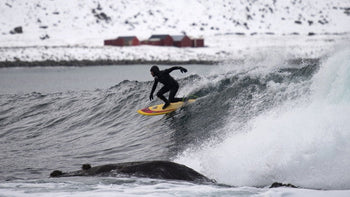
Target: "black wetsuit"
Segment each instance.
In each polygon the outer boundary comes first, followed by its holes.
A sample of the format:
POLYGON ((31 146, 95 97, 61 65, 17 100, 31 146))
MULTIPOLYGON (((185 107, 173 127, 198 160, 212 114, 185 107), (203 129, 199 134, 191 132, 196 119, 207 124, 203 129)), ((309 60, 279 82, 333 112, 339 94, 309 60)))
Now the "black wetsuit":
POLYGON ((167 106, 172 102, 177 102, 182 100, 182 98, 175 98, 175 96, 179 88, 179 84, 178 83, 174 78, 170 76, 170 72, 171 72, 178 69, 182 72, 186 72, 188 71, 184 68, 180 67, 172 67, 168 69, 162 70, 161 71, 155 66, 157 68, 152 67, 151 72, 153 72, 154 76, 154 82, 150 96, 150 100, 154 99, 153 98, 153 94, 157 86, 158 82, 162 83, 164 85, 157 93, 157 97, 158 97, 165 102, 166 106, 167 106), (169 95, 169 99, 166 99, 163 94, 164 94, 169 91, 170 91, 169 95))

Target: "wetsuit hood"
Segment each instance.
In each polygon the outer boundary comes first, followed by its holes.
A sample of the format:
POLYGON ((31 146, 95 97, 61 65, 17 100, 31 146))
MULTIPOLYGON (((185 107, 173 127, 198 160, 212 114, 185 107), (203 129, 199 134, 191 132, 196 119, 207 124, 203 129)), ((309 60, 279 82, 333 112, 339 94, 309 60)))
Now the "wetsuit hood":
POLYGON ((155 66, 155 65, 151 67, 150 71, 154 73, 156 75, 158 75, 160 71, 158 66, 155 66))

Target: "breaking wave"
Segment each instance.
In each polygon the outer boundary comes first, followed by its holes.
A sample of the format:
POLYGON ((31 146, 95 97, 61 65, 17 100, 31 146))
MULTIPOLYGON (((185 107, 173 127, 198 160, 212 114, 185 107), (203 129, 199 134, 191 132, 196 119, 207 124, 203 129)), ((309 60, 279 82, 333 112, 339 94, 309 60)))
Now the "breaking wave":
MULTIPOLYGON (((226 134, 220 141, 210 142, 202 146, 189 148, 177 157, 177 161, 193 167, 222 182, 233 185, 242 186, 265 186, 275 181, 292 183, 303 187, 321 189, 349 189, 350 176, 344 172, 349 171, 350 161, 349 156, 350 144, 348 140, 350 136, 350 124, 348 117, 350 117, 350 50, 346 49, 333 55, 320 63, 319 68, 309 71, 312 66, 307 66, 300 69, 290 70, 281 78, 282 72, 274 73, 258 78, 259 84, 266 84, 262 86, 255 82, 254 91, 250 91, 251 96, 241 99, 235 98, 230 110, 232 114, 222 129, 226 134), (271 75, 276 79, 280 76, 280 80, 267 80, 271 75), (240 108, 240 112, 235 113, 235 108, 240 108), (236 103, 240 100, 243 104, 236 103), (243 120, 242 124, 238 123, 243 120)), ((245 92, 250 89, 244 88, 245 92)))
POLYGON ((222 183, 238 186, 266 186, 276 181, 292 183, 304 187, 330 189, 349 189, 350 176, 343 172, 349 171, 350 127, 348 119, 350 111, 350 81, 349 50, 344 50, 322 61, 302 61, 293 63, 286 61, 270 61, 248 61, 236 64, 228 62, 217 67, 216 71, 205 76, 193 75, 179 81, 181 85, 179 96, 194 95, 198 96, 197 101, 169 115, 163 116, 148 117, 137 114, 137 110, 146 106, 158 103, 157 99, 150 103, 148 97, 152 82, 124 81, 108 89, 99 89, 91 91, 75 91, 45 94, 35 92, 28 94, 1 94, 0 131, 1 156, 3 165, 1 171, 1 179, 47 176, 52 169, 60 169, 67 171, 79 168, 82 163, 100 164, 148 160, 171 160, 188 165, 201 173, 222 183))

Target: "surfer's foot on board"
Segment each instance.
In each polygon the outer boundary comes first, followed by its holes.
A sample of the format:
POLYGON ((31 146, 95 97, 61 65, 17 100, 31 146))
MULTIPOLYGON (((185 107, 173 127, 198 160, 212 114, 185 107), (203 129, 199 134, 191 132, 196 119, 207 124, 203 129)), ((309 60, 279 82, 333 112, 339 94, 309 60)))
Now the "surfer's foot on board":
POLYGON ((163 109, 164 109, 170 105, 170 102, 166 102, 162 108, 163 109))

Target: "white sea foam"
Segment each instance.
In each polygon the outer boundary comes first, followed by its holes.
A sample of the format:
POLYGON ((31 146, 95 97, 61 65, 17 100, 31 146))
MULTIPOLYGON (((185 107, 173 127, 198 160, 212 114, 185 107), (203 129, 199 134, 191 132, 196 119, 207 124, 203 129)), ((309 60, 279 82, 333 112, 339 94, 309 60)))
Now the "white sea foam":
MULTIPOLYGON (((312 79, 311 95, 300 95, 300 99, 289 101, 250 120, 242 131, 230 131, 231 133, 222 143, 204 146, 201 150, 187 150, 176 160, 196 169, 220 182, 239 186, 243 185, 258 186, 268 185, 275 181, 292 183, 303 187, 329 189, 350 189, 350 175, 344 172, 350 171, 350 142, 346 139, 350 139, 350 124, 349 119, 350 115, 349 92, 350 69, 349 50, 343 50, 333 55, 320 65, 320 69, 312 79)), ((233 127, 228 123, 225 128, 229 130, 233 127)))

